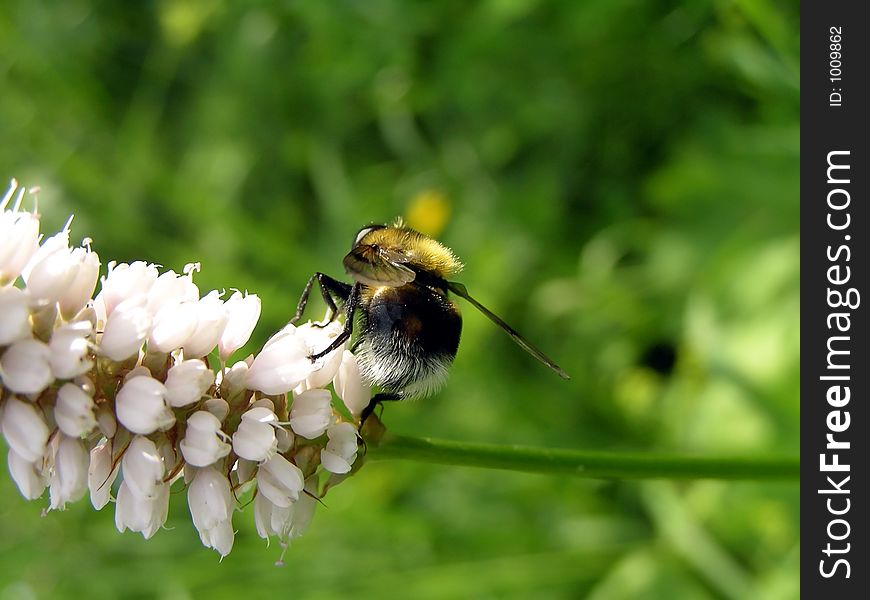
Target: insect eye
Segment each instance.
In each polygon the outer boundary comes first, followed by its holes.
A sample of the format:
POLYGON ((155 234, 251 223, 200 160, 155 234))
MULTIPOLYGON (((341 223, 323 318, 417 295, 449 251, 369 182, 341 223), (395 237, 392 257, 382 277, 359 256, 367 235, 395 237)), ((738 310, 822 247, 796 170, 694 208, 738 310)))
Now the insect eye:
POLYGON ((352 249, 355 249, 360 243, 363 238, 371 232, 376 230, 385 228, 385 225, 371 225, 360 229, 356 236, 352 245, 352 249))

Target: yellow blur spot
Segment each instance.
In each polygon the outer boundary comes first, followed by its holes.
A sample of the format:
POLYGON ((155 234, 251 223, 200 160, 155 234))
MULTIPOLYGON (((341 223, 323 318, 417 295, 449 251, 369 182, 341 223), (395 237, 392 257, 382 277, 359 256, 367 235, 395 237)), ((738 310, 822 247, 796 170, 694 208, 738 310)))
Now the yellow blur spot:
POLYGON ((436 190, 428 189, 418 193, 411 199, 405 212, 407 225, 420 232, 431 237, 436 237, 442 232, 448 221, 452 211, 452 207, 446 195, 436 190))
POLYGON ((215 0, 175 0, 161 3, 159 11, 159 19, 165 38, 170 45, 178 47, 187 45, 196 39, 209 19, 219 6, 215 0))
POLYGON ((661 377, 650 369, 635 367, 625 372, 616 380, 614 388, 614 400, 624 416, 634 421, 643 421, 651 416, 655 408, 656 401, 661 391, 661 377))

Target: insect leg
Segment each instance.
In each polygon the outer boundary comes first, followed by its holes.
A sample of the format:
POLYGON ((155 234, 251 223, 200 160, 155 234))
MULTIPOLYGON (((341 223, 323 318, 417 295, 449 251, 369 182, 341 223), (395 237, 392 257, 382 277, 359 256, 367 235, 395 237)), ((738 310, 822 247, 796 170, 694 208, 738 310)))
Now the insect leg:
POLYGON ((351 337, 353 326, 354 313, 359 304, 360 296, 360 288, 357 282, 351 288, 344 305, 345 313, 345 321, 343 330, 332 342, 327 348, 311 356, 312 361, 316 360, 328 354, 343 344, 351 337))
POLYGON ((374 395, 364 410, 362 411, 360 419, 360 430, 376 408, 379 405, 383 402, 390 401, 398 401, 404 399, 405 395, 403 391, 398 391, 396 392, 382 392, 374 395))
POLYGON ((317 281, 322 297, 328 308, 328 322, 333 321, 338 312, 338 309, 334 298, 337 298, 342 302, 346 302, 351 290, 351 286, 347 284, 334 279, 322 273, 316 272, 310 278, 307 283, 299 300, 295 314, 289 323, 295 324, 302 316, 307 305, 312 286, 317 281))

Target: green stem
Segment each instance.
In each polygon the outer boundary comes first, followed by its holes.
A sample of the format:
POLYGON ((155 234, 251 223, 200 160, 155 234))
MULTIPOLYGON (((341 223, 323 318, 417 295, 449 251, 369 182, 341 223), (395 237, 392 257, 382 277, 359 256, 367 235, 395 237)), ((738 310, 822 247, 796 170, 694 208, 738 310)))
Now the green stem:
POLYGON ((401 459, 442 464, 468 466, 549 474, 562 474, 588 478, 613 479, 661 479, 798 480, 800 475, 800 462, 797 456, 700 456, 643 452, 607 452, 529 447, 452 441, 410 437, 386 433, 379 443, 369 445, 367 458, 371 460, 401 459))

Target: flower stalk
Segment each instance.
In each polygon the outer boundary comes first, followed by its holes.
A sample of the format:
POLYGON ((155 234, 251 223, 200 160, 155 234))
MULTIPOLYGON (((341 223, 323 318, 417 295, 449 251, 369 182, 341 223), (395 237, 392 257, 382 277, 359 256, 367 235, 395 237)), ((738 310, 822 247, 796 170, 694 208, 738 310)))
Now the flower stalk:
POLYGON ((450 465, 497 469, 546 474, 556 474, 599 479, 666 479, 773 480, 800 480, 800 459, 793 456, 713 456, 670 454, 647 452, 608 452, 562 449, 553 449, 513 445, 504 445, 410 437, 386 432, 378 443, 369 443, 366 459, 370 461, 396 459, 450 465))

